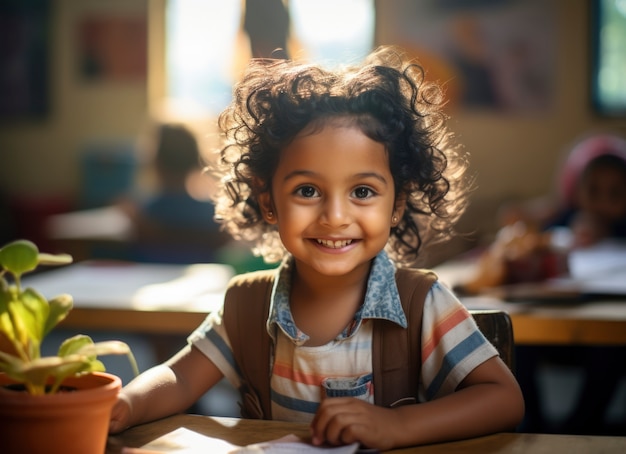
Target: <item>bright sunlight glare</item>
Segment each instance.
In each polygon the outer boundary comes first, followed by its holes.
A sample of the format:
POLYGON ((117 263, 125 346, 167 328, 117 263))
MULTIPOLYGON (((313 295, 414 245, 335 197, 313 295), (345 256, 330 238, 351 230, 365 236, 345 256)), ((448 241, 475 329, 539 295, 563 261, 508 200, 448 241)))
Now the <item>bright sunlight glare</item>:
MULTIPOLYGON (((242 19, 242 2, 234 0, 223 1, 191 0, 168 0, 166 14, 166 46, 167 98, 172 105, 198 106, 209 115, 216 115, 229 103, 235 75, 233 70, 241 49, 237 49, 239 29, 242 19)), ((289 0, 289 7, 292 24, 291 33, 302 49, 293 49, 294 58, 302 57, 330 64, 358 61, 367 55, 373 46, 375 22, 374 0, 289 0)))
POLYGON ((373 44, 375 15, 373 1, 369 0, 319 0, 315 1, 305 0, 291 0, 289 4, 294 33, 301 42, 310 58, 326 62, 337 63, 344 61, 361 59, 370 51, 373 44))

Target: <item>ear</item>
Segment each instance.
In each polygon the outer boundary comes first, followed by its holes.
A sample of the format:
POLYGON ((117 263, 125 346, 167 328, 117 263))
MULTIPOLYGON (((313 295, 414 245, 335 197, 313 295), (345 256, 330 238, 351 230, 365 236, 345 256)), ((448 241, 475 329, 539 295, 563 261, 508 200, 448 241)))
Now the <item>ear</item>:
POLYGON ((258 195, 259 206, 263 217, 265 221, 269 224, 276 224, 277 222, 276 212, 272 201, 270 192, 266 191, 258 195))
POLYGON ((406 193, 399 193, 396 198, 394 205, 394 209, 392 215, 392 221, 391 223, 392 227, 396 227, 401 221, 405 211, 406 207, 406 200, 407 198, 406 193))

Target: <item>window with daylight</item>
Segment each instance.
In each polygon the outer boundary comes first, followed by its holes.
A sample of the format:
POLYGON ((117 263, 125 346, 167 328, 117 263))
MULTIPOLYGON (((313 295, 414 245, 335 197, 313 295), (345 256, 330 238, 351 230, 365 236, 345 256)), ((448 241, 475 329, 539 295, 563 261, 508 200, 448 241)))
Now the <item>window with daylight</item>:
MULTIPOLYGON (((168 103, 179 106, 187 106, 208 116, 217 115, 230 100, 232 86, 252 55, 250 36, 246 31, 255 20, 261 29, 270 30, 276 25, 266 23, 263 17, 263 10, 253 13, 251 8, 246 18, 246 0, 230 0, 218 2, 202 0, 167 0, 165 4, 165 18, 164 43, 165 51, 163 96, 168 103)), ((249 0, 256 9, 259 2, 265 2, 268 8, 285 9, 289 28, 286 53, 290 58, 314 60, 330 65, 361 60, 374 46, 375 16, 374 0, 249 0)))
POLYGON ((611 116, 626 116, 626 66, 626 0, 599 0, 591 2, 592 14, 592 61, 591 90, 593 106, 599 114, 611 116))

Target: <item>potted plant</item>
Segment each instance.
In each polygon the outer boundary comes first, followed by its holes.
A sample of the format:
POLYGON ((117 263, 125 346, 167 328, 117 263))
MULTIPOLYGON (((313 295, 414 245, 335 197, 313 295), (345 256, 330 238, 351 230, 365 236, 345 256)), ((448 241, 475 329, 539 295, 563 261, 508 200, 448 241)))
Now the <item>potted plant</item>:
POLYGON ((64 294, 48 300, 33 288, 22 288, 21 277, 41 265, 59 265, 72 263, 72 257, 66 254, 41 254, 36 245, 28 240, 16 240, 0 248, 0 445, 3 453, 51 453, 56 452, 84 454, 104 453, 111 410, 121 386, 120 378, 106 372, 103 364, 98 359, 99 355, 126 354, 136 374, 137 366, 129 347, 124 342, 114 341, 94 343, 89 336, 78 335, 65 340, 59 348, 57 356, 41 357, 41 344, 46 336, 71 310, 73 303, 71 295, 64 294))

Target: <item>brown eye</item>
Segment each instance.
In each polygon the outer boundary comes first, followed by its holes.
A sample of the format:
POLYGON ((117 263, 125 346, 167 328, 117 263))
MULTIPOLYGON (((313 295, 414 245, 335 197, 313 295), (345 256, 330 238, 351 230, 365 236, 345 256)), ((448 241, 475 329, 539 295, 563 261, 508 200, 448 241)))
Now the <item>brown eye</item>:
POLYGON ((370 197, 374 195, 374 193, 370 188, 362 186, 355 189, 353 192, 354 197, 358 199, 365 199, 370 197))
POLYGON ((316 197, 318 194, 317 190, 314 187, 310 186, 302 186, 296 190, 296 194, 300 195, 301 197, 308 198, 316 197))

